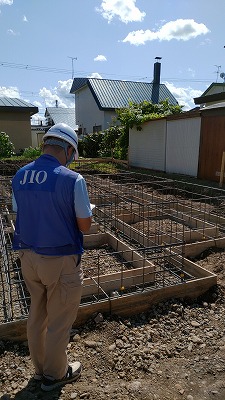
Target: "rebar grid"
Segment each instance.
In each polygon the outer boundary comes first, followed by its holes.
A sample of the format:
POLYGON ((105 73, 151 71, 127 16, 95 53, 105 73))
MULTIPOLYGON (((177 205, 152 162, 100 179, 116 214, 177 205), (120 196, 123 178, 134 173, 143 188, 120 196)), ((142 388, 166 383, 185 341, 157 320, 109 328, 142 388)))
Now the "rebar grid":
MULTIPOLYGON (((82 298, 81 304, 88 304, 133 294, 141 291, 154 290, 183 283, 196 278, 185 270, 184 256, 185 244, 197 240, 204 240, 222 235, 225 228, 224 211, 224 200, 225 192, 221 189, 216 189, 134 173, 124 172, 117 174, 84 174, 86 180, 90 197, 92 203, 96 204, 94 211, 94 220, 100 225, 100 232, 111 232, 115 237, 130 245, 130 250, 118 251, 106 244, 95 249, 86 248, 83 257, 83 262, 86 284, 86 291, 82 298), (124 284, 127 271, 135 271, 137 278, 133 284, 124 284), (137 251, 140 256, 139 262, 141 266, 137 268, 135 264, 137 251), (127 260, 127 252, 131 252, 131 257, 127 260)), ((0 276, 1 280, 0 299, 1 303, 0 322, 6 322, 21 319, 27 316, 29 310, 30 298, 25 286, 21 272, 20 263, 17 252, 12 251, 11 241, 13 232, 13 222, 16 216, 11 211, 11 177, 0 177, 1 200, 0 205, 0 237, 1 265, 0 276)))
POLYGON ((7 220, 6 215, 2 214, 0 217, 0 248, 1 258, 0 279, 1 283, 0 296, 0 322, 7 322, 26 317, 28 313, 30 301, 21 272, 20 263, 16 253, 12 251, 11 234, 11 227, 7 220))
MULTIPOLYGON (((118 174, 112 178, 110 174, 102 174, 95 176, 87 176, 87 180, 91 199, 96 205, 95 216, 102 223, 109 227, 110 221, 128 213, 135 217, 136 215, 137 222, 143 221, 143 225, 147 225, 147 220, 149 220, 148 228, 146 229, 146 235, 151 236, 152 222, 155 216, 160 221, 167 219, 171 220, 170 236, 174 236, 174 232, 183 230, 179 225, 184 225, 184 242, 186 242, 187 232, 189 229, 190 237, 189 242, 192 241, 191 232, 199 232, 204 240, 218 236, 222 236, 225 229, 224 208, 225 191, 221 189, 216 189, 209 187, 177 181, 153 179, 154 177, 147 180, 145 175, 127 173, 125 174, 118 174), (126 176, 128 178, 127 183, 123 183, 126 176)), ((159 229, 163 235, 165 223, 158 223, 159 229)))

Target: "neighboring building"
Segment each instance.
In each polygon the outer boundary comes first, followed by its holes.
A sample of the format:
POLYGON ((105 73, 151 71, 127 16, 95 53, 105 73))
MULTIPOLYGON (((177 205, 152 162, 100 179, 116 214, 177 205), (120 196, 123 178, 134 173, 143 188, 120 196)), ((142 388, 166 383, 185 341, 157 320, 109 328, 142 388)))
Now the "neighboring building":
POLYGON ((47 129, 53 125, 59 123, 65 123, 75 130, 79 129, 78 128, 76 124, 75 115, 75 108, 66 108, 55 106, 57 107, 47 107, 45 113, 45 117, 47 121, 47 129))
POLYGON ((9 136, 11 141, 15 147, 15 152, 18 153, 25 148, 32 145, 31 130, 31 124, 30 120, 32 115, 38 113, 38 107, 37 107, 20 99, 16 98, 0 97, 0 132, 6 132, 9 136))
POLYGON ((56 101, 56 107, 47 107, 45 113, 45 115, 46 121, 44 126, 42 122, 40 124, 32 125, 31 130, 32 128, 32 147, 36 147, 40 145, 42 141, 43 135, 47 132, 49 128, 55 124, 60 123, 65 123, 75 130, 76 132, 78 129, 78 127, 75 122, 75 109, 73 108, 68 108, 58 107, 56 101))
POLYGON ((32 145, 33 148, 38 147, 41 145, 42 141, 42 139, 44 135, 45 134, 47 129, 48 129, 47 126, 42 124, 42 122, 39 124, 31 125, 31 129, 32 145))
POLYGON ((86 134, 103 130, 108 128, 111 126, 113 118, 116 117, 116 109, 124 107, 128 107, 130 101, 135 103, 139 103, 145 100, 157 104, 162 101, 168 99, 170 104, 177 105, 178 103, 176 99, 165 85, 160 83, 160 73, 161 65, 159 62, 155 62, 154 67, 154 77, 153 82, 150 83, 92 78, 74 78, 70 93, 75 94, 76 114, 76 121, 79 127, 79 133, 86 134))
POLYGON ((200 97, 196 98, 194 98, 194 102, 196 105, 200 105, 200 109, 201 108, 215 104, 217 104, 225 101, 225 83, 212 83, 207 89, 200 97))

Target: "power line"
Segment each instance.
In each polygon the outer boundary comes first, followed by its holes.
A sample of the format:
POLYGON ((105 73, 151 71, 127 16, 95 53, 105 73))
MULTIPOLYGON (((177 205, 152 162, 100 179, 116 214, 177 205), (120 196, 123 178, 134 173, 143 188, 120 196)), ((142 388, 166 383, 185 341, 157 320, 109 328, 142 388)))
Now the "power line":
POLYGON ((70 70, 56 68, 39 66, 34 66, 23 64, 11 63, 3 61, 0 61, 0 66, 10 68, 22 69, 36 71, 43 72, 60 73, 64 73, 69 74, 70 72, 70 70))
MULTIPOLYGON (((2 61, 0 61, 0 67, 20 69, 23 69, 29 71, 43 72, 54 73, 67 74, 71 74, 71 70, 51 67, 39 66, 34 66, 26 64, 21 64, 13 63, 2 61)), ((212 81, 209 79, 190 79, 168 78, 162 78, 161 76, 161 81, 164 80, 175 82, 186 82, 195 83, 193 82, 200 83, 208 83, 212 81)), ((130 76, 127 75, 109 74, 102 72, 98 73, 106 76, 119 77, 121 78, 126 76, 126 79, 133 79, 131 78, 138 80, 147 80, 151 81, 153 77, 141 77, 136 75, 130 76)), ((87 77, 87 76, 93 72, 90 71, 76 71, 76 75, 87 77)), ((74 78, 73 60, 78 59, 75 57, 71 57, 67 56, 72 59, 72 75, 74 78)), ((116 78, 111 78, 114 79, 116 78)))

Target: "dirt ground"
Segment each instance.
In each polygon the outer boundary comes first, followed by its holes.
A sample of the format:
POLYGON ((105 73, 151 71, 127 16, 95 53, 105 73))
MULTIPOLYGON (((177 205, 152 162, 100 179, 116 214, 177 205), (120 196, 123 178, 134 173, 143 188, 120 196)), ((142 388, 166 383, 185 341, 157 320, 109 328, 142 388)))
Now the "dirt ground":
POLYGON ((69 361, 81 360, 83 367, 83 372, 78 381, 48 393, 43 392, 40 388, 40 383, 36 383, 32 378, 33 368, 28 352, 27 343, 18 343, 0 342, 0 399, 4 400, 15 399, 19 400, 42 399, 79 399, 154 400, 225 400, 225 313, 225 249, 210 249, 194 260, 200 265, 218 275, 218 285, 211 290, 201 298, 190 302, 172 299, 153 307, 146 313, 125 319, 121 318, 98 315, 81 328, 72 333, 68 349, 69 361))

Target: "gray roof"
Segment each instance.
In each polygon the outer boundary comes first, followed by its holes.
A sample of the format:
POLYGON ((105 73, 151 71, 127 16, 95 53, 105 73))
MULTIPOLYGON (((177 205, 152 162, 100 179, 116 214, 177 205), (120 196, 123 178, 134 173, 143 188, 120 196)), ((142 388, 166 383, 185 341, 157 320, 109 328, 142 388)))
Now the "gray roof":
POLYGON ((65 123, 74 129, 76 128, 75 113, 75 108, 52 107, 47 107, 49 108, 46 108, 45 115, 46 118, 50 117, 52 119, 53 123, 54 124, 61 123, 65 123))
POLYGON ((214 82, 202 93, 201 97, 205 96, 210 92, 213 87, 213 89, 217 88, 217 92, 212 93, 214 94, 224 92, 225 86, 225 84, 224 83, 220 83, 214 82))
POLYGON ((16 98, 0 97, 0 110, 3 111, 9 111, 14 112, 16 108, 17 113, 18 112, 22 112, 27 111, 32 115, 39 112, 38 107, 37 107, 30 103, 24 101, 24 100, 16 98))
POLYGON ((218 103, 212 104, 204 107, 200 109, 202 110, 201 111, 209 110, 212 109, 216 109, 225 108, 225 102, 220 102, 218 103))
POLYGON ((84 86, 88 86, 100 110, 109 109, 115 110, 114 109, 123 107, 127 107, 130 101, 138 104, 145 100, 157 104, 164 100, 168 99, 170 104, 177 105, 178 102, 166 86, 162 84, 139 82, 115 80, 91 78, 74 78, 70 93, 75 93, 84 86))

